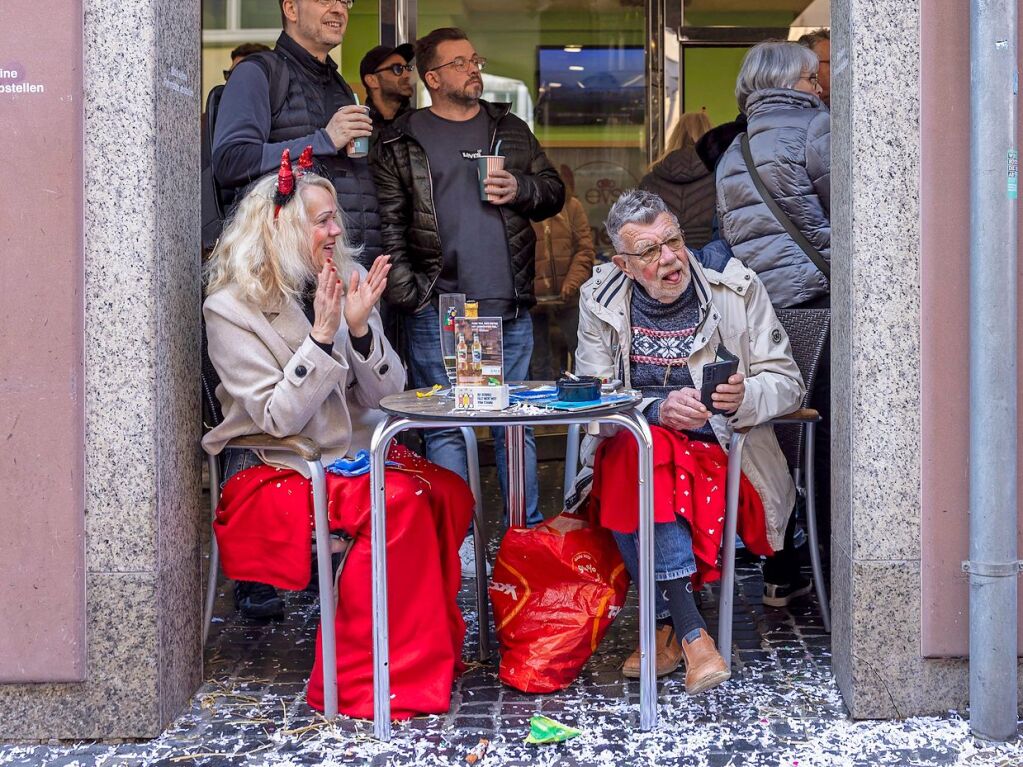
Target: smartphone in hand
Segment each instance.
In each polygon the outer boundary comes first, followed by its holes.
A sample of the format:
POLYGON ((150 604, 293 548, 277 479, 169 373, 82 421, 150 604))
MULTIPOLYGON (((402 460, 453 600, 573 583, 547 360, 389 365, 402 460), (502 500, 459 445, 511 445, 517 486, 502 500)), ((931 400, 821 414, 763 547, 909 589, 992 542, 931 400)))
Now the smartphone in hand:
POLYGON ((703 376, 700 399, 702 403, 713 414, 720 414, 725 412, 714 405, 712 395, 718 385, 723 383, 727 383, 729 378, 737 372, 739 359, 733 358, 708 364, 703 367, 703 376))

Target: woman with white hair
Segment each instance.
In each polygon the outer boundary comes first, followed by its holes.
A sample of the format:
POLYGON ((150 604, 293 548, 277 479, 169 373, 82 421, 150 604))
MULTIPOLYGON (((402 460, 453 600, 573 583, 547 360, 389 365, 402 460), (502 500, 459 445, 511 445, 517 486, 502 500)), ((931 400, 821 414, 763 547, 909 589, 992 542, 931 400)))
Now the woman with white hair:
MULTIPOLYGON (((384 289, 389 268, 387 255, 378 257, 368 272, 353 261, 354 252, 346 243, 335 190, 329 181, 309 171, 311 152, 299 161, 306 171, 293 172, 286 151, 280 173, 262 178, 245 194, 209 261, 204 313, 210 358, 221 380, 216 392, 224 419, 203 438, 204 450, 216 456, 235 437, 263 433, 276 437, 305 436, 319 443, 327 473, 328 516, 332 532, 350 542, 338 583, 339 605, 336 622, 339 710, 354 717, 372 717, 372 619, 369 532, 369 478, 357 454, 368 447, 380 398, 404 389, 403 365, 385 337, 375 305, 384 289)), ((458 548, 470 520, 473 498, 463 479, 394 444, 386 473, 388 500, 387 538, 390 617, 392 715, 397 718, 448 711, 451 682, 458 669, 465 626, 455 600, 460 584, 458 548)), ((311 490, 304 461, 279 452, 249 451, 230 462, 214 525, 225 574, 232 579, 290 589, 304 589, 310 578, 311 490)), ((323 698, 320 642, 306 697, 312 707, 322 710, 323 698)))
MULTIPOLYGON (((759 275, 775 308, 813 308, 830 306, 830 113, 823 107, 817 75, 819 59, 810 49, 794 43, 767 40, 751 48, 744 60, 734 88, 738 104, 748 121, 747 130, 732 142, 717 167, 717 207, 721 233, 736 256, 759 275)), ((829 531, 830 463, 830 364, 826 345, 809 404, 822 414, 815 460, 816 506, 822 531, 829 531)), ((764 604, 780 608, 811 591, 811 584, 800 572, 794 545, 794 524, 790 523, 783 551, 767 560, 764 570, 764 604)))
MULTIPOLYGON (((735 94, 741 111, 747 116, 748 143, 755 167, 768 193, 827 265, 830 261, 830 115, 822 106, 817 78, 818 60, 811 50, 794 43, 767 40, 753 47, 746 55, 736 82, 735 94)), ((737 257, 759 274, 776 308, 828 304, 830 281, 772 212, 754 182, 742 152, 742 134, 727 149, 717 168, 717 206, 721 233, 737 257)))

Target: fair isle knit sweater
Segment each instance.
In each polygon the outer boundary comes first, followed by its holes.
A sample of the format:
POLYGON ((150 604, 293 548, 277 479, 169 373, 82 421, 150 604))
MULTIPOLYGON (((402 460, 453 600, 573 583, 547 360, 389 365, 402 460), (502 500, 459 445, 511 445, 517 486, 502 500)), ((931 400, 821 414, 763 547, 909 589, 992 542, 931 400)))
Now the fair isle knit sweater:
MULTIPOLYGON (((644 398, 655 398, 644 413, 650 425, 660 425, 659 412, 661 403, 670 391, 694 386, 688 363, 696 328, 700 321, 700 307, 694 283, 691 279, 689 285, 679 298, 670 303, 662 303, 650 297, 638 282, 634 282, 630 307, 631 340, 630 359, 631 386, 641 391, 644 398)), ((698 430, 684 432, 690 437, 705 441, 714 441, 714 434, 708 422, 698 430)))

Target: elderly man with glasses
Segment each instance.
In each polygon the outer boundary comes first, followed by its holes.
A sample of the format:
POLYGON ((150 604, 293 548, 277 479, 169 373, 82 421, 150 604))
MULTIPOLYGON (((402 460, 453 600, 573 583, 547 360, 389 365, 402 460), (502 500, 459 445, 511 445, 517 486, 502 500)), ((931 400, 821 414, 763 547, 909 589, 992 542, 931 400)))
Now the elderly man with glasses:
MULTIPOLYGON (((562 210, 565 186, 524 121, 510 113, 508 104, 492 104, 482 99, 485 58, 479 55, 462 30, 441 27, 415 43, 415 62, 432 101, 429 107, 401 116, 380 133, 371 155, 380 200, 384 249, 392 256, 386 300, 402 313, 407 342, 414 353, 408 355, 410 378, 414 386, 448 385, 440 347, 438 295, 457 292, 479 301, 479 316, 502 316, 505 379, 526 380, 532 349, 532 329, 529 309, 534 303, 534 253, 536 238, 530 222, 549 218, 562 210), (502 155, 505 167, 491 171, 485 180, 486 200, 482 200, 476 160, 483 155, 502 155)), ((459 432, 431 430, 426 435, 427 455, 432 461, 466 476, 465 444, 459 432)), ((535 446, 531 433, 526 434, 526 496, 528 524, 538 522, 535 446)), ((463 573, 469 575, 476 570, 470 541, 463 548, 463 573)), ((502 430, 494 430, 498 466, 506 466, 502 430)), ((507 488, 506 475, 501 473, 502 490, 507 488)))
MULTIPOLYGON (((693 589, 720 576, 718 561, 724 517, 727 457, 724 451, 734 429, 750 429, 743 455, 738 530, 749 550, 764 556, 781 547, 796 491, 769 420, 797 409, 805 389, 786 334, 757 275, 724 251, 705 252, 698 257, 688 250, 676 217, 658 195, 633 189, 624 193, 610 210, 605 226, 616 252, 610 264, 599 265, 581 291, 576 373, 620 380, 643 393, 642 407, 654 435, 655 549, 655 601, 658 620, 656 669, 659 676, 673 672, 686 659, 685 690, 694 695, 724 682, 731 676, 697 608, 693 589), (724 383, 700 392, 709 365, 720 361, 735 367, 724 383)), ((588 438, 582 451, 589 470, 581 472, 576 488, 590 489, 591 509, 604 527, 611 529, 631 575, 637 580, 638 473, 636 447, 630 434, 606 434, 588 438)), ((639 649, 624 664, 623 675, 639 677, 639 649)))

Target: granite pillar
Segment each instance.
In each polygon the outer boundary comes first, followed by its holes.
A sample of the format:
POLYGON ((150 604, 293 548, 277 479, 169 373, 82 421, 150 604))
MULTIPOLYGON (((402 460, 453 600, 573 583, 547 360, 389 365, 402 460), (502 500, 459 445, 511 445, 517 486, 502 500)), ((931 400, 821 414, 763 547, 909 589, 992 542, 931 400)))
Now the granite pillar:
MULTIPOLYGON (((155 736, 179 713, 201 681, 200 488, 198 441, 200 433, 198 377, 200 282, 199 239, 199 0, 176 2, 83 0, 84 165, 84 252, 84 316, 86 673, 84 682, 0 685, 0 739, 134 738, 155 736)), ((38 40, 45 41, 45 14, 40 14, 38 40)))
MULTIPOLYGON (((925 195, 961 200, 952 216, 968 228, 968 191, 958 165, 953 173, 935 146, 946 139, 951 125, 963 122, 970 102, 949 97, 967 87, 968 67, 949 73, 948 59, 964 64, 968 9, 931 0, 835 0, 832 5, 832 124, 833 340, 832 559, 834 672, 848 708, 855 718, 898 718, 965 709, 968 703, 968 662, 962 658, 927 657, 921 640, 926 611, 935 608, 923 598, 921 556, 925 546, 921 520, 951 501, 933 494, 935 454, 959 451, 969 432, 951 429, 952 444, 936 444, 934 434, 948 433, 947 422, 968 423, 968 350, 958 337, 940 334, 950 316, 965 317, 968 285, 960 279, 967 257, 948 236, 949 214, 936 221, 925 195), (955 285, 961 288, 945 303, 922 300, 927 281, 955 285), (934 409, 934 390, 941 389, 950 407, 934 409)), ((966 472, 961 464, 948 466, 940 479, 965 494, 966 472)), ((961 600, 965 590, 948 590, 943 600, 961 600)), ((943 629, 950 634, 963 631, 949 619, 943 629)), ((952 154, 968 153, 968 136, 952 154)))

